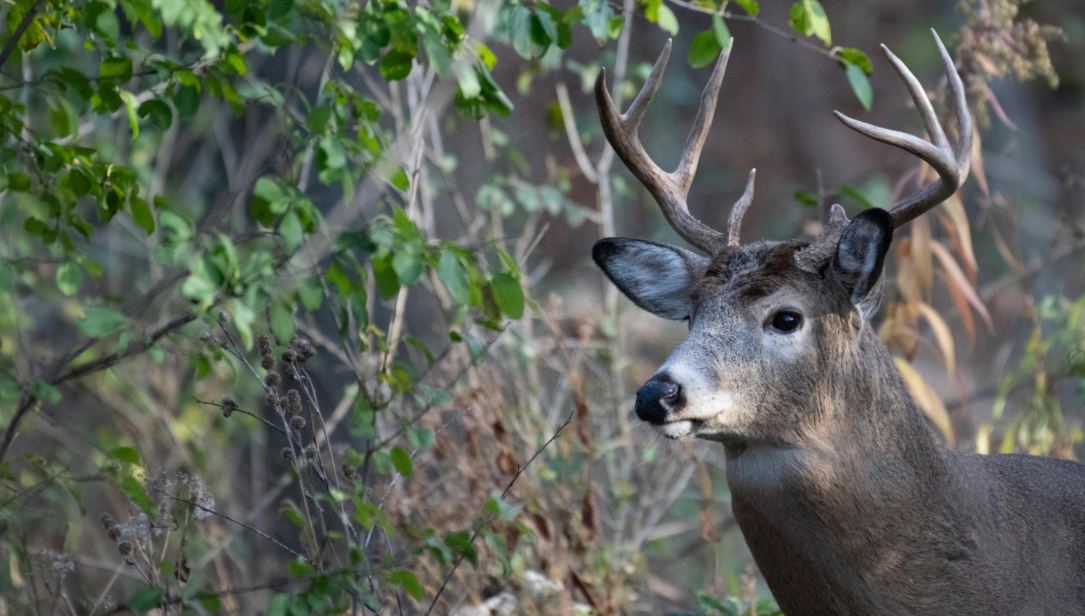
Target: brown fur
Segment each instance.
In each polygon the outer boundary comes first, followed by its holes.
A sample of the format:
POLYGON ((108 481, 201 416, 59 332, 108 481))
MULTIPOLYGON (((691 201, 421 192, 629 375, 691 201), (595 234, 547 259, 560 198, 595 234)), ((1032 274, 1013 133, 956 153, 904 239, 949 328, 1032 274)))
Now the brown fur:
MULTIPOLYGON (((998 614, 1085 614, 1085 466, 1066 461, 1023 456, 982 456, 954 453, 943 444, 913 402, 892 361, 846 284, 856 272, 836 272, 836 260, 818 267, 798 267, 795 257, 800 242, 759 243, 727 248, 710 261, 682 257, 697 274, 689 291, 690 334, 664 366, 695 365, 732 406, 713 417, 699 417, 694 435, 722 442, 726 448, 733 512, 758 565, 781 608, 789 615, 998 614), (800 309, 805 318, 803 338, 772 337, 762 325, 780 305, 800 309)), ((630 288, 619 256, 596 260, 624 290, 630 288)))

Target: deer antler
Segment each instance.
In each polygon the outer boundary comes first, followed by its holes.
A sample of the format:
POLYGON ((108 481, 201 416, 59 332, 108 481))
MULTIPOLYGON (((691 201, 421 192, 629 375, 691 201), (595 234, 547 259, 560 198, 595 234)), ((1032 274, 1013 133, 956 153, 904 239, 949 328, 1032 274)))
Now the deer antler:
POLYGON ((954 194, 964 182, 969 171, 973 133, 972 120, 968 110, 963 84, 951 58, 937 33, 931 29, 943 62, 958 126, 957 144, 952 148, 921 84, 908 68, 886 46, 882 45, 883 52, 907 86, 912 98, 921 113, 930 143, 907 133, 879 127, 849 117, 835 110, 836 117, 848 127, 869 137, 907 151, 931 165, 940 177, 939 181, 927 185, 898 201, 890 210, 894 224, 898 228, 933 208, 954 194))
MULTIPOLYGON (((732 40, 720 55, 702 94, 700 106, 693 126, 687 138, 680 163, 673 172, 664 172, 648 155, 637 134, 640 122, 659 86, 670 55, 672 43, 668 40, 644 85, 624 114, 618 111, 607 89, 605 68, 600 72, 595 85, 595 95, 603 129, 609 142, 629 169, 654 197, 669 223, 679 235, 692 245, 709 254, 714 254, 724 242, 724 235, 691 215, 688 208, 687 197, 714 114, 719 93, 731 49, 732 40)), ((733 208, 729 223, 726 241, 728 245, 738 245, 741 217, 753 199, 755 170, 751 170, 745 191, 733 208)))

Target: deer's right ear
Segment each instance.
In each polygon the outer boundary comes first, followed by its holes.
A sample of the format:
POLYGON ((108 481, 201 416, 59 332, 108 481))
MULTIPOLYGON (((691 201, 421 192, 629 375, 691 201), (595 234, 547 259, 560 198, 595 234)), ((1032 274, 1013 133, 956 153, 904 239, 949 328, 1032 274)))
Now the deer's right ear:
POLYGON ((658 316, 673 320, 682 320, 688 318, 690 313, 690 292, 693 286, 703 275, 709 264, 708 258, 683 249, 643 240, 620 238, 606 238, 595 243, 592 253, 593 258, 611 281, 631 300, 640 307, 658 316))
POLYGON ((851 303, 857 307, 865 318, 872 316, 880 304, 884 282, 881 275, 885 256, 891 244, 894 226, 892 216, 883 209, 870 209, 857 216, 844 228, 831 264, 831 270, 834 276, 850 294, 851 303))

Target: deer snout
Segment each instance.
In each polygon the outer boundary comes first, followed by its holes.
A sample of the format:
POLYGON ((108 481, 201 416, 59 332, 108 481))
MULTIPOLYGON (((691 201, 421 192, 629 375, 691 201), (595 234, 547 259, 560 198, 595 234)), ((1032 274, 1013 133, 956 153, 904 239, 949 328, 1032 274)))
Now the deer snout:
POLYGON ((675 410, 679 404, 681 389, 678 384, 673 382, 667 373, 661 373, 654 376, 637 390, 635 408, 636 415, 642 420, 655 424, 664 424, 666 414, 675 410))

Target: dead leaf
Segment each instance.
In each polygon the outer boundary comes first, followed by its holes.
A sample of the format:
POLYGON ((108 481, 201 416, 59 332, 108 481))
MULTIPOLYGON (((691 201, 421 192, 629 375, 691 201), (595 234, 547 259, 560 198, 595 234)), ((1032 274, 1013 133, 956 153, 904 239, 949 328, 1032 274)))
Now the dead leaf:
POLYGON ((930 305, 921 302, 918 305, 919 312, 930 326, 934 335, 944 360, 947 370, 951 376, 955 376, 955 347, 951 331, 943 319, 930 305))
POLYGON ((985 306, 976 293, 973 287, 950 253, 940 244, 940 243, 933 241, 930 249, 938 259, 949 280, 957 285, 958 289, 967 301, 976 311, 987 326, 989 333, 993 333, 993 324, 990 316, 985 306))
POLYGON ((939 396, 925 381, 909 362, 899 356, 894 356, 894 360, 903 379, 917 404, 920 408, 942 433, 951 446, 955 444, 955 437, 950 418, 948 412, 939 396))

